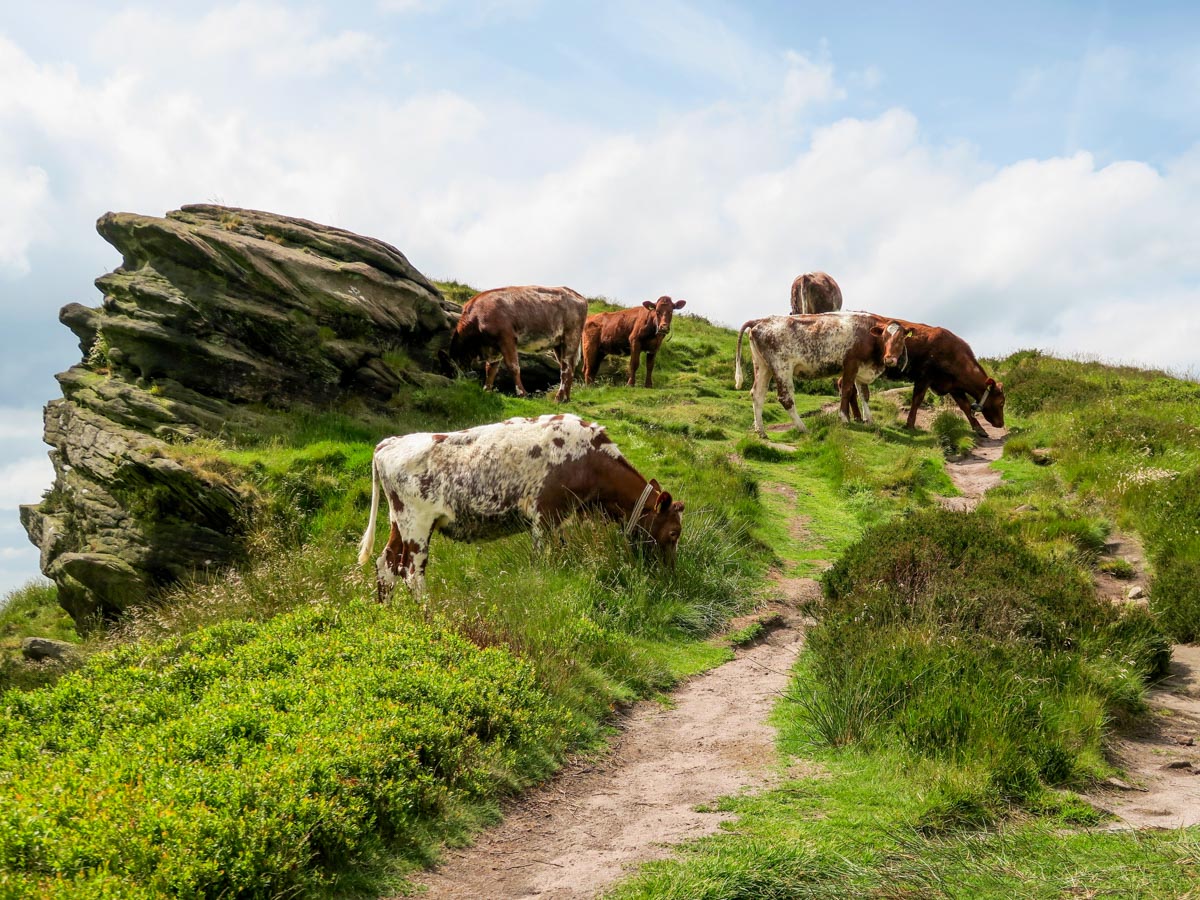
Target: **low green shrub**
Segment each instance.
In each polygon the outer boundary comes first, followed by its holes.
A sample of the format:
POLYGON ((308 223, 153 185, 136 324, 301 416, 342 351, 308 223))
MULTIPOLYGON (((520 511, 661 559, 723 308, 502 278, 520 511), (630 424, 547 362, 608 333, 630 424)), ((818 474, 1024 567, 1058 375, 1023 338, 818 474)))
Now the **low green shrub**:
POLYGON ((943 409, 934 419, 931 429, 946 456, 966 456, 976 447, 976 438, 969 424, 958 412, 943 409))
POLYGON ((119 896, 281 896, 339 884, 345 872, 376 860, 385 847, 422 858, 429 831, 446 834, 461 826, 462 808, 545 772, 584 724, 536 684, 531 667, 500 647, 478 648, 435 619, 426 625, 403 618, 392 608, 340 598, 264 622, 227 622, 155 644, 135 643, 95 657, 82 670, 41 691, 6 693, 0 732, 0 871, 9 894, 46 897, 119 896))
POLYGON ((1001 523, 986 516, 929 510, 875 527, 823 576, 824 600, 816 609, 820 624, 809 632, 807 643, 815 691, 797 704, 816 736, 825 744, 900 745, 916 756, 944 760, 956 770, 941 798, 931 802, 929 822, 974 823, 980 812, 1034 797, 1047 785, 1067 783, 1104 770, 1100 750, 1107 721, 1139 709, 1143 681, 1162 673, 1169 655, 1166 640, 1145 611, 1098 602, 1091 583, 1075 568, 1031 551, 1001 523), (956 778, 979 788, 965 792, 949 789, 956 778))

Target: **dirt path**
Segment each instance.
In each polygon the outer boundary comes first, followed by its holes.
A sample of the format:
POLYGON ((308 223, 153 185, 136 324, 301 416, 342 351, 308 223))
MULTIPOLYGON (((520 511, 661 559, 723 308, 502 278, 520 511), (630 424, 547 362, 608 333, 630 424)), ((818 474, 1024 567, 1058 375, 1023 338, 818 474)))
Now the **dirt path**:
MULTIPOLYGON (((1111 779, 1085 795, 1090 802, 1118 817, 1108 827, 1113 829, 1136 828, 1170 828, 1200 825, 1200 646, 1173 646, 1169 676, 1147 693, 1150 712, 1135 729, 1118 737, 1109 747, 1110 759, 1126 773, 1124 779, 1111 779)), ((1145 553, 1137 538, 1114 532, 1106 546, 1104 557, 1123 560, 1133 566, 1132 578, 1119 578, 1098 571, 1095 582, 1100 596, 1114 602, 1144 602, 1148 584, 1144 567, 1145 553)))
MULTIPOLYGON (((786 685, 802 640, 802 624, 792 601, 768 611, 777 614, 778 625, 757 645, 738 651, 734 660, 688 681, 672 695, 670 708, 648 700, 636 705, 615 723, 621 731, 602 760, 571 764, 552 781, 511 804, 502 823, 481 835, 473 847, 447 852, 444 863, 417 880, 432 898, 592 898, 640 863, 670 854, 672 844, 715 832, 727 814, 697 810, 723 796, 765 787, 780 775, 772 727, 766 723, 773 704, 786 685)), ((778 583, 784 594, 811 591, 811 579, 778 583)))

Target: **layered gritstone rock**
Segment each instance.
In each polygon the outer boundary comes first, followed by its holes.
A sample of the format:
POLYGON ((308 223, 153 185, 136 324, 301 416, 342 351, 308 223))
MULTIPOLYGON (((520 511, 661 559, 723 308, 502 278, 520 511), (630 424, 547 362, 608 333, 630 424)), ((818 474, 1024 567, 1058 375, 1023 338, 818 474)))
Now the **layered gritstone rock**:
POLYGON ((83 361, 57 376, 64 395, 45 407, 45 435, 57 478, 42 503, 21 508, 22 523, 41 552, 41 570, 58 585, 60 601, 82 627, 114 616, 165 584, 229 564, 241 555, 254 492, 233 469, 189 449, 197 438, 218 437, 236 410, 260 408, 287 409, 294 401, 320 405, 356 395, 372 403, 385 403, 404 383, 425 383, 459 310, 396 249, 380 241, 299 219, 212 205, 193 205, 159 218, 112 212, 99 219, 97 231, 123 255, 122 266, 95 281, 104 297, 99 309, 69 303, 59 317, 79 338, 83 361))

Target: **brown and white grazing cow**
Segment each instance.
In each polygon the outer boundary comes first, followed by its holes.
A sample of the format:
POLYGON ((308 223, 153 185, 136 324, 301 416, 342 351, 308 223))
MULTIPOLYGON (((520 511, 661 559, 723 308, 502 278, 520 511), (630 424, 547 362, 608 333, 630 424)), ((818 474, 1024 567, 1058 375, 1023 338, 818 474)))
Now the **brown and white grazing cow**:
POLYGON ((527 395, 521 380, 517 347, 527 350, 552 349, 559 362, 561 382, 555 398, 559 402, 569 400, 575 368, 578 363, 584 324, 587 317, 587 300, 568 287, 515 286, 484 291, 468 300, 451 338, 449 356, 458 366, 466 368, 482 355, 485 362, 485 389, 492 390, 501 357, 513 375, 518 396, 527 395))
MULTIPOLYGON (((905 332, 900 322, 865 313, 834 313, 829 314, 773 316, 747 322, 740 328, 735 359, 735 387, 741 389, 743 380, 741 353, 743 333, 749 330, 754 369, 752 393, 755 431, 765 437, 762 410, 769 383, 774 377, 780 403, 788 411, 798 431, 807 430, 795 409, 793 394, 793 373, 805 378, 819 378, 837 375, 842 378, 840 413, 843 422, 849 421, 850 399, 857 386, 872 383, 887 367, 899 364, 905 349, 905 332)), ((871 422, 869 406, 863 403, 867 421, 871 422)))
POLYGON ((966 342, 948 329, 898 319, 908 335, 906 342, 907 358, 894 367, 889 366, 885 373, 889 379, 912 381, 913 395, 906 423, 906 428, 915 429, 917 412, 930 388, 939 396, 949 394, 960 408, 975 432, 985 438, 987 434, 973 413, 981 412, 991 426, 1004 428, 1004 408, 1006 400, 1002 384, 989 377, 966 342))
POLYGON ((800 275, 793 281, 791 289, 791 314, 812 314, 839 311, 842 307, 843 301, 840 288, 834 279, 826 273, 817 271, 800 275))
POLYGON ((669 296, 662 296, 655 302, 645 300, 641 307, 590 315, 586 321, 583 334, 583 353, 585 384, 593 384, 601 363, 607 354, 628 354, 630 358, 627 385, 634 386, 640 354, 645 351, 646 359, 645 387, 652 388, 652 374, 657 353, 663 341, 670 332, 673 312, 686 304, 685 300, 673 301, 669 296))
POLYGON ((359 564, 365 563, 373 549, 380 490, 387 498, 391 528, 388 542, 376 565, 380 601, 389 595, 398 577, 416 594, 422 593, 431 535, 435 529, 458 541, 488 540, 531 527, 537 541, 543 526, 553 526, 578 508, 593 509, 624 525, 626 535, 636 542, 652 545, 668 565, 673 566, 682 524, 683 503, 676 501, 653 480, 646 481, 621 454, 602 426, 569 414, 520 418, 446 434, 421 433, 386 438, 376 446, 372 467, 372 496, 370 518, 359 548, 359 564))

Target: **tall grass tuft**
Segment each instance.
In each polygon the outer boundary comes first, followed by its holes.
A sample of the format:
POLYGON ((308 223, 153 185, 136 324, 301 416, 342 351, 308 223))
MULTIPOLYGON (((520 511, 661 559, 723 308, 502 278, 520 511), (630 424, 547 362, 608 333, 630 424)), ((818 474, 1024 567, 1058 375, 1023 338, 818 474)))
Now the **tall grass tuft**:
POLYGON ((1165 640, 1143 609, 1118 607, 1098 601, 1091 585, 1074 567, 1034 553, 997 521, 981 515, 931 510, 873 528, 826 573, 818 626, 808 635, 811 693, 798 704, 813 733, 824 743, 900 746, 915 755, 948 763, 947 795, 931 805, 929 822, 970 822, 1005 803, 1030 801, 1048 785, 1071 783, 1103 771, 1101 749, 1107 722, 1139 709, 1142 683, 1163 671, 1168 657, 1165 640), (958 782, 976 786, 966 793, 949 789, 958 782))

